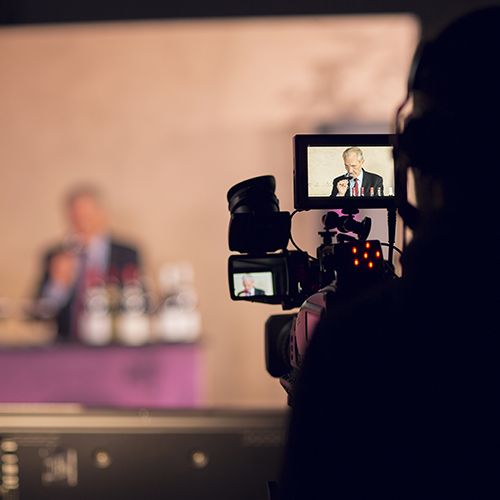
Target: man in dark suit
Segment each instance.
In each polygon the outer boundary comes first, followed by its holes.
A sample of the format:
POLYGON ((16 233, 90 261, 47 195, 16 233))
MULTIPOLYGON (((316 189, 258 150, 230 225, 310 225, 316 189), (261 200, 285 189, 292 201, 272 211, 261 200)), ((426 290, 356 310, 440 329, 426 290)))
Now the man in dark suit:
POLYGON ((265 295, 265 291, 260 289, 255 288, 253 276, 249 274, 245 274, 242 279, 244 290, 238 293, 238 296, 248 296, 261 295, 265 295))
POLYGON ((82 313, 85 295, 89 287, 106 284, 111 282, 120 286, 125 282, 138 278, 139 270, 138 252, 133 248, 120 244, 112 238, 109 232, 107 218, 100 195, 95 188, 88 186, 81 186, 72 191, 67 197, 65 207, 68 218, 69 232, 63 243, 48 251, 44 259, 42 278, 37 293, 38 302, 46 307, 43 311, 36 310, 34 315, 52 316, 56 319, 59 340, 77 340, 79 335, 79 317, 82 313))
POLYGON ((348 197, 357 196, 384 196, 383 180, 381 176, 373 173, 367 172, 363 169, 364 159, 362 150, 358 147, 350 147, 343 152, 344 163, 347 174, 338 177, 333 180, 333 185, 331 197, 344 196, 348 197))

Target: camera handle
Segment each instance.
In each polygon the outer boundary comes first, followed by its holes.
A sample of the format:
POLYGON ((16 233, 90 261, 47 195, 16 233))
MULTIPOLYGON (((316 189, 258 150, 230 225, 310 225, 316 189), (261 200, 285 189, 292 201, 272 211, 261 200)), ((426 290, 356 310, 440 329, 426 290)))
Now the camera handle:
MULTIPOLYGON (((367 239, 371 229, 371 217, 365 217, 361 222, 354 220, 354 215, 358 214, 359 210, 356 208, 351 208, 349 209, 343 209, 342 212, 343 216, 340 216, 336 211, 330 211, 323 215, 322 220, 325 231, 317 233, 324 238, 324 244, 331 244, 331 238, 337 235, 337 233, 329 230, 336 229, 342 233, 346 233, 351 232, 356 234, 358 239, 363 241, 367 239)), ((342 234, 338 238, 346 236, 342 234)))
MULTIPOLYGON (((337 212, 328 212, 322 216, 322 220, 325 230, 318 233, 323 239, 323 245, 331 245, 333 236, 337 236, 337 232, 331 230, 336 227, 341 233, 350 232, 354 232, 360 240, 366 240, 369 234, 371 227, 371 220, 368 216, 361 222, 355 221, 354 215, 358 214, 359 210, 355 208, 342 209, 343 217, 339 216, 337 212)), ((397 215, 397 209, 394 207, 387 207, 388 246, 389 248, 387 262, 394 271, 394 266, 393 261, 396 235, 397 215)), ((340 234, 337 239, 345 239, 346 235, 340 234)))
POLYGON ((319 247, 331 246, 333 241, 333 238, 337 236, 338 232, 334 230, 329 229, 325 229, 325 231, 321 231, 317 233, 322 237, 323 241, 321 246, 319 247))

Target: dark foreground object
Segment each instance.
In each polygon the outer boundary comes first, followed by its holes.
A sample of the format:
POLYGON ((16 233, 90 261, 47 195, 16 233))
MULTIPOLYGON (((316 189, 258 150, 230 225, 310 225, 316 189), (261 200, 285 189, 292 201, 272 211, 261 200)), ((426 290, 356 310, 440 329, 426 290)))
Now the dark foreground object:
POLYGON ((280 411, 215 411, 85 410, 75 405, 38 406, 34 411, 23 411, 10 407, 0 408, 0 458, 4 466, 0 475, 0 497, 4 500, 84 500, 135 499, 139 498, 176 500, 233 499, 264 500, 268 498, 267 482, 276 480, 284 440, 285 414, 280 411))

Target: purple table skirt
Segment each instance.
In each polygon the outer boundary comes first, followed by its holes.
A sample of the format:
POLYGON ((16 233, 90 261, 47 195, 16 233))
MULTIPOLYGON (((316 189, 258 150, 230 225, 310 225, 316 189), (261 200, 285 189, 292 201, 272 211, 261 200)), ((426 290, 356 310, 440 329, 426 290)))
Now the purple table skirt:
POLYGON ((114 346, 100 347, 89 347, 69 344, 40 348, 0 350, 0 403, 79 403, 89 407, 150 408, 195 408, 203 406, 203 374, 202 351, 200 345, 152 345, 137 347, 114 346))

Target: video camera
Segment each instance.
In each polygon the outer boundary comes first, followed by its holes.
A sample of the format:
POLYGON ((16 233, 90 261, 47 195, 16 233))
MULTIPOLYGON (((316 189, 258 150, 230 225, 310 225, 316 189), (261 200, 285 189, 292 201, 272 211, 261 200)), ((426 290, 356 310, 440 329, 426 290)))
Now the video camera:
POLYGON ((232 187, 227 194, 230 212, 229 237, 229 249, 243 255, 230 255, 228 263, 228 274, 231 299, 282 305, 283 310, 299 308, 297 313, 270 316, 265 325, 266 367, 270 375, 279 378, 288 395, 289 406, 293 404, 294 385, 301 367, 302 359, 318 323, 329 315, 335 303, 385 279, 396 277, 392 263, 396 228, 395 175, 393 155, 394 135, 296 135, 294 141, 294 213, 280 211, 279 202, 275 194, 275 177, 268 175, 246 180, 232 187), (296 212, 313 209, 328 210, 322 217, 323 231, 318 232, 323 241, 316 251, 316 257, 312 257, 295 245, 291 236, 291 219, 296 212), (388 213, 388 259, 384 260, 381 242, 368 239, 372 221, 368 216, 359 222, 355 217, 362 208, 386 208, 388 213), (287 250, 290 240, 297 250, 287 250), (356 179, 361 179, 361 186, 355 187, 356 179))

